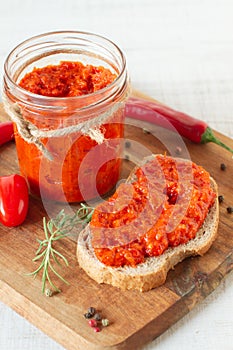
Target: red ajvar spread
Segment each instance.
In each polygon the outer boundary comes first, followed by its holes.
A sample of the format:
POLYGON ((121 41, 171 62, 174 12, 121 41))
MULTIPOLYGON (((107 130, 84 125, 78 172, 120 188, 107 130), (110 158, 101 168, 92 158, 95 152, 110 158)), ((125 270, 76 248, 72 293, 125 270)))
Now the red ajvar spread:
MULTIPOLYGON (((42 191, 47 198, 60 201, 64 201, 64 194, 67 202, 78 202, 92 198, 96 193, 103 195, 113 188, 119 177, 121 158, 119 143, 113 148, 105 163, 104 156, 111 151, 104 145, 88 162, 80 175, 79 169, 84 157, 98 144, 88 136, 78 133, 72 133, 66 137, 56 137, 49 139, 43 138, 41 140, 54 157, 53 161, 44 159, 42 164, 41 153, 34 144, 29 144, 16 133, 17 150, 21 172, 28 180, 32 194, 40 196, 42 191), (93 170, 94 164, 97 158, 101 166, 96 174, 93 170), (80 186, 87 189, 84 198, 80 186)), ((106 68, 101 66, 84 65, 83 63, 66 61, 55 65, 50 65, 40 68, 35 68, 24 76, 19 84, 23 88, 35 94, 45 96, 54 97, 54 104, 58 103, 55 98, 66 97, 83 96, 88 94, 90 103, 95 103, 90 94, 106 87, 116 79, 116 75, 106 68)), ((68 101, 68 111, 63 114, 47 110, 46 112, 38 110, 31 112, 24 111, 24 117, 40 128, 48 130, 55 129, 74 116, 73 105, 74 100, 68 101)), ((123 136, 123 125, 124 115, 123 108, 120 108, 109 117, 105 124, 101 125, 100 129, 106 139, 120 140, 123 136)), ((99 116, 96 108, 95 116, 99 116)))
POLYGON ((135 266, 140 263, 144 262, 145 258, 161 255, 166 249, 183 244, 194 238, 198 230, 204 222, 210 208, 213 204, 216 196, 210 185, 210 175, 206 170, 190 161, 185 161, 166 156, 156 156, 154 159, 136 170, 136 180, 131 184, 124 183, 119 186, 115 194, 107 201, 99 205, 95 210, 91 221, 92 243, 97 258, 106 265, 117 267, 126 265, 135 266))
POLYGON ((40 95, 54 97, 71 97, 89 94, 99 90, 105 87, 115 80, 116 76, 108 69, 101 66, 97 67, 92 65, 85 65, 80 62, 63 61, 58 65, 50 65, 40 68, 34 68, 32 72, 26 74, 18 84, 23 88, 33 93, 40 95))

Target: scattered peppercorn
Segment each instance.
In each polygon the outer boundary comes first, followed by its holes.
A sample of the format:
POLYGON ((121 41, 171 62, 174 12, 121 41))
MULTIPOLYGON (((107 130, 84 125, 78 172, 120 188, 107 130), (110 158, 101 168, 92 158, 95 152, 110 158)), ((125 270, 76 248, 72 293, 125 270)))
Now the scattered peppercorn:
POLYGON ((177 145, 175 152, 178 156, 179 155, 182 153, 182 148, 178 146, 177 145))
POLYGON ((223 172, 224 171, 226 170, 226 165, 223 163, 221 163, 220 168, 223 172))
POLYGON ((143 128, 143 133, 146 134, 150 134, 150 130, 149 132, 146 128, 143 128))
POLYGON ((97 321, 101 321, 101 315, 98 313, 96 313, 93 318, 97 321))
POLYGON ((223 195, 219 195, 218 198, 219 203, 222 203, 224 200, 224 196, 223 195))
POLYGON ((96 311, 96 309, 94 307, 89 307, 87 311, 87 313, 90 313, 92 317, 95 313, 96 311))
POLYGON ((99 312, 96 312, 96 309, 93 307, 89 307, 87 311, 84 315, 85 318, 89 319, 88 322, 89 326, 96 332, 100 332, 101 331, 103 327, 105 327, 109 326, 110 323, 108 319, 102 319, 102 318, 99 312))
POLYGON ((100 332, 102 330, 98 327, 94 327, 93 330, 96 332, 100 332))
POLYGON ((48 288, 45 290, 45 294, 47 297, 51 297, 53 294, 52 290, 48 288))
POLYGON ((93 315, 89 312, 88 312, 84 314, 84 317, 87 319, 92 318, 93 315))
POLYGON ((131 144, 131 142, 130 141, 126 141, 125 143, 125 147, 128 148, 130 148, 131 144))
POLYGON ((107 319, 102 319, 102 321, 101 321, 103 326, 106 327, 109 325, 109 320, 107 319))
POLYGON ((233 213, 233 207, 227 207, 227 212, 229 213, 233 213))
POLYGON ((92 327, 97 327, 97 321, 94 319, 90 319, 88 322, 88 324, 92 327))

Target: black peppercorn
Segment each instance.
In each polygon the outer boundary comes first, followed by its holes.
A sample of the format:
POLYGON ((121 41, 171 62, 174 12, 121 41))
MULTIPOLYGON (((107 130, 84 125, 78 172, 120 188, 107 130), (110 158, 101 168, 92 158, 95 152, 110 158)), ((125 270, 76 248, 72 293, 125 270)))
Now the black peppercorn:
POLYGON ((223 172, 224 171, 226 170, 226 165, 223 163, 221 163, 220 168, 223 172))
POLYGON ((94 307, 89 307, 87 311, 87 313, 91 314, 91 317, 95 314, 96 310, 94 307))
POLYGON ((233 213, 233 207, 227 207, 227 212, 229 213, 233 213))
POLYGON ((100 314, 98 313, 96 313, 93 318, 97 321, 101 321, 101 319, 102 319, 100 314))
POLYGON ((87 319, 92 318, 93 315, 90 313, 88 312, 84 314, 84 317, 87 319))
POLYGON ((125 143, 125 147, 128 148, 130 148, 131 144, 131 142, 130 141, 126 141, 125 143))
POLYGON ((224 196, 223 195, 219 195, 218 198, 219 203, 222 203, 224 200, 224 196))

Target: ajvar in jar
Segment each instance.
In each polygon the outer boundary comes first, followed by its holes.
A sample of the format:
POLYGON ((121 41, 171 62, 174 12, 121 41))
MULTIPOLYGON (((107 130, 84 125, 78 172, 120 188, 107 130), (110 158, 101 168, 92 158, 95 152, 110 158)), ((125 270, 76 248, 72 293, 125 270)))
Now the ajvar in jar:
POLYGON ((15 135, 19 164, 21 173, 28 181, 31 193, 42 198, 65 202, 80 202, 104 195, 112 189, 119 179, 121 164, 122 143, 124 132, 124 107, 128 89, 128 78, 124 56, 121 51, 116 45, 104 38, 90 33, 70 32, 55 32, 32 38, 19 45, 10 53, 5 64, 4 92, 9 104, 16 103, 24 120, 29 123, 29 129, 33 126, 36 134, 42 132, 39 141, 43 148, 38 147, 32 136, 32 141, 27 139, 20 131, 21 125, 15 122, 15 135), (82 129, 76 128, 81 125, 82 129))

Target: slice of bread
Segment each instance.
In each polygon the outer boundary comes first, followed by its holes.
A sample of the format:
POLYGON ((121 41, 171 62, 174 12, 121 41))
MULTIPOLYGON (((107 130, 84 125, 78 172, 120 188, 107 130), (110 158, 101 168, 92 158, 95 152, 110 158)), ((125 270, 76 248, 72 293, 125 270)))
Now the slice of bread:
POLYGON ((163 284, 166 279, 168 271, 181 261, 188 257, 198 255, 202 255, 206 253, 212 244, 216 237, 217 233, 219 218, 218 191, 215 179, 211 178, 211 186, 217 195, 214 204, 210 209, 206 218, 203 224, 197 233, 195 238, 187 242, 176 247, 170 247, 160 256, 146 258, 144 262, 134 267, 129 266, 119 267, 113 267, 107 266, 98 260, 95 255, 91 242, 91 235, 89 225, 80 233, 77 246, 77 257, 80 267, 84 269, 88 275, 98 283, 103 283, 110 284, 123 290, 138 290, 143 292, 150 290, 163 284))

